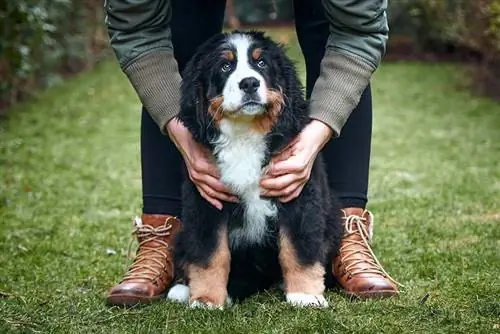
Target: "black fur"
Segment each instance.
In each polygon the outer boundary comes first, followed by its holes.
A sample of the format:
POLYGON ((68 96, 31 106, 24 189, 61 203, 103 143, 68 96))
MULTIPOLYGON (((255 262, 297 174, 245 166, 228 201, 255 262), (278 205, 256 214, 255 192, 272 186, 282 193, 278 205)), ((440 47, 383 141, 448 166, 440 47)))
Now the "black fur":
MULTIPOLYGON (((281 279, 281 271, 278 260, 277 229, 282 229, 289 236, 297 250, 299 259, 303 265, 313 264, 319 261, 326 264, 338 250, 341 234, 339 208, 328 186, 326 172, 320 155, 314 164, 310 179, 297 199, 285 204, 275 201, 278 208, 278 221, 269 221, 269 235, 264 245, 253 245, 232 251, 232 259, 228 293, 234 298, 243 298, 255 292, 269 287, 281 279)), ((226 47, 227 34, 218 34, 199 47, 196 54, 186 66, 183 75, 181 106, 179 118, 188 128, 196 140, 213 150, 212 142, 220 133, 208 112, 209 100, 221 94, 226 78, 224 73, 219 70, 222 65, 221 48, 226 47)), ((262 58, 268 66, 257 69, 265 79, 269 87, 282 90, 285 96, 285 104, 276 124, 266 138, 269 154, 263 166, 268 163, 272 154, 278 152, 290 142, 310 122, 308 106, 294 65, 286 55, 284 49, 260 32, 247 32, 262 51, 262 58)), ((178 269, 188 264, 208 265, 211 255, 216 247, 218 231, 221 224, 227 224, 229 230, 242 222, 243 217, 241 208, 238 204, 224 203, 224 208, 221 212, 203 199, 191 181, 187 177, 182 190, 183 197, 182 230, 177 237, 175 257, 178 269)))

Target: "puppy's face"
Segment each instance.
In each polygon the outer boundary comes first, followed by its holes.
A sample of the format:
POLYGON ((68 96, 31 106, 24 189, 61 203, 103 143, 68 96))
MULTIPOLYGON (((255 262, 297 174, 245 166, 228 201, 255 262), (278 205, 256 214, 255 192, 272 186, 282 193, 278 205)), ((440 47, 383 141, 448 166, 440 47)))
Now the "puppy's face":
POLYGON ((243 33, 235 33, 224 35, 212 43, 212 50, 204 54, 199 61, 202 73, 202 90, 208 103, 208 111, 216 121, 226 117, 237 120, 250 119, 267 119, 268 123, 274 121, 282 107, 283 99, 281 88, 277 74, 279 70, 276 65, 274 58, 284 56, 284 51, 268 39, 251 34, 243 33))
POLYGON ((219 65, 219 74, 220 82, 223 83, 220 94, 224 97, 221 106, 225 113, 231 114, 238 113, 251 116, 260 114, 265 112, 268 99, 267 95, 270 73, 267 57, 261 46, 254 42, 246 35, 237 34, 230 37, 222 47, 219 65))

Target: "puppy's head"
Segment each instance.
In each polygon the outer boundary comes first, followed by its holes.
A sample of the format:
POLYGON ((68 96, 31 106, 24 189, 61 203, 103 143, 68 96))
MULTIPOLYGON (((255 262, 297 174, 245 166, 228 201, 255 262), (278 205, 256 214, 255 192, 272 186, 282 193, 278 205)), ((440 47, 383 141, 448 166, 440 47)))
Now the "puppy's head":
POLYGON ((251 128, 265 133, 269 132, 279 116, 284 104, 284 91, 288 85, 286 75, 293 66, 286 57, 285 52, 281 47, 263 34, 258 32, 232 32, 234 33, 216 35, 200 47, 195 55, 187 65, 183 73, 183 80, 180 119, 194 132, 195 136, 203 138, 217 130, 218 125, 222 119, 230 119, 236 122, 251 122, 251 128))

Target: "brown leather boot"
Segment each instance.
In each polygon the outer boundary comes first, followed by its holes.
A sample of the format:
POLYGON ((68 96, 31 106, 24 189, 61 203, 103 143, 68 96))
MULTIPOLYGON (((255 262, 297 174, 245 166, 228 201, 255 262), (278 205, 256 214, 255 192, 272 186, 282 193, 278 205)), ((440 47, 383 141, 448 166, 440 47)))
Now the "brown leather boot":
POLYGON ((172 248, 173 239, 181 227, 181 221, 175 217, 168 215, 155 215, 143 214, 142 219, 136 218, 133 234, 137 237, 139 244, 134 261, 124 276, 121 282, 110 290, 107 297, 107 304, 121 306, 132 306, 143 303, 148 303, 160 299, 172 282, 174 276, 174 272, 172 248))
POLYGON ((370 246, 371 244, 373 232, 373 215, 369 211, 358 208, 345 208, 343 220, 344 224, 344 235, 342 239, 339 255, 334 258, 332 270, 335 277, 344 290, 350 297, 365 298, 389 297, 398 293, 397 282, 387 274, 375 256, 370 246))

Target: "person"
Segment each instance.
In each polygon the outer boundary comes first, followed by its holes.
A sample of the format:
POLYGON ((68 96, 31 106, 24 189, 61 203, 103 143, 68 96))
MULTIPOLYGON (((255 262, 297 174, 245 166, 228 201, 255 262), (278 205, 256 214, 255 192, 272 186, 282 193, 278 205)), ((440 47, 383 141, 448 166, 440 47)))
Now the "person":
MULTIPOLYGON (((313 121, 305 128, 291 147, 273 158, 270 171, 262 180, 261 185, 264 195, 276 197, 284 203, 298 196, 308 177, 312 164, 319 151, 323 151, 327 165, 330 185, 339 197, 343 208, 345 234, 342 240, 340 254, 331 260, 331 272, 346 293, 351 296, 362 298, 393 296, 398 293, 397 284, 384 270, 371 249, 373 215, 366 209, 372 132, 372 106, 370 80, 384 55, 388 36, 388 25, 386 15, 387 0, 293 0, 297 38, 307 65, 306 97, 310 99, 313 121)), ((182 225, 181 208, 182 163, 203 197, 218 209, 222 208, 224 201, 238 200, 219 182, 217 169, 211 161, 206 149, 195 143, 187 130, 175 117, 179 107, 180 74, 199 45, 212 36, 222 31, 226 0, 105 0, 106 23, 112 47, 121 67, 142 102, 141 131, 141 155, 143 210, 141 219, 136 219, 134 230, 139 242, 135 258, 121 281, 109 290, 106 300, 113 305, 132 305, 151 302, 162 298, 174 278, 172 239, 182 225)))

